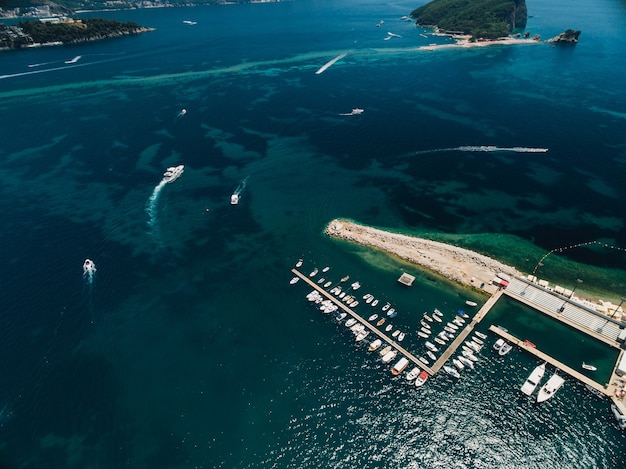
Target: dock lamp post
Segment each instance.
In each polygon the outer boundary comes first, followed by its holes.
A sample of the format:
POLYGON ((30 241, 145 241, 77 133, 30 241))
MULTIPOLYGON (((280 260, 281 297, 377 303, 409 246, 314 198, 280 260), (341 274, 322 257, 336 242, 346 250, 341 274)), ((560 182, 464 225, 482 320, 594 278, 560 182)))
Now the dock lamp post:
MULTIPOLYGON (((568 297, 568 299, 571 299, 573 296, 575 291, 578 286, 579 285, 583 283, 583 280, 579 279, 576 280, 577 284, 574 287, 572 291, 568 297)), ((558 312, 561 313, 564 311, 567 300, 566 300, 559 309, 558 312)))
POLYGON ((616 313, 620 308, 626 299, 625 298, 621 298, 620 304, 616 307, 614 311, 611 315, 611 318, 613 318, 616 313))

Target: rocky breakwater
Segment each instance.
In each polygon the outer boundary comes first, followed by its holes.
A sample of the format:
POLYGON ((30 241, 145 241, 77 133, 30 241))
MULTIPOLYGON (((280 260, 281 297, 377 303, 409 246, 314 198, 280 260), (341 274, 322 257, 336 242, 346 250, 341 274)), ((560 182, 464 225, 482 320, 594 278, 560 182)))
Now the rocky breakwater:
MULTIPOLYGON (((330 236, 373 247, 395 255, 404 260, 465 285, 477 287, 483 283, 488 287, 492 279, 500 272, 513 276, 520 274, 515 268, 473 251, 440 242, 385 231, 357 224, 348 220, 334 219, 326 226, 325 233, 330 236)), ((493 287, 486 290, 496 289, 493 287)))
POLYGON ((563 43, 574 44, 578 43, 581 32, 582 31, 569 29, 552 38, 547 40, 546 42, 553 43, 563 43))

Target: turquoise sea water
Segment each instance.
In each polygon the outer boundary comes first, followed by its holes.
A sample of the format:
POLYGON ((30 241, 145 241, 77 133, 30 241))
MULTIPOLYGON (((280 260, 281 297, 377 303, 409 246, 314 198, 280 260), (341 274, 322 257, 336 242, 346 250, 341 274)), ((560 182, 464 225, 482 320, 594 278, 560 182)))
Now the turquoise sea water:
MULTIPOLYGON (((600 239, 617 248, 570 250, 570 259, 618 272, 605 280, 619 298, 626 266, 623 200, 626 52, 620 42, 626 21, 624 1, 529 2, 529 29, 547 39, 570 27, 584 31, 575 48, 543 44, 461 50, 418 51, 418 46, 447 41, 400 19, 418 4, 298 0, 284 3, 142 10, 92 14, 156 27, 150 34, 97 43, 0 54, 1 251, 3 308, 0 317, 0 463, 7 467, 242 467, 468 467, 623 467, 626 446, 606 403, 595 400, 571 379, 546 405, 536 406, 517 391, 536 362, 518 350, 501 359, 486 349, 477 369, 456 382, 441 374, 417 392, 356 344, 347 330, 308 305, 305 286, 288 286, 291 266, 302 256, 305 270, 330 265, 328 279, 350 274, 370 292, 398 306, 397 326, 413 331, 422 312, 437 307, 450 316, 473 294, 423 272, 410 290, 396 284, 400 272, 411 268, 379 254, 324 237, 323 226, 335 216, 409 232, 446 234, 510 256, 530 271, 542 254, 556 247, 600 239), (150 199, 168 166, 185 164, 185 173, 150 199), (91 283, 81 274, 84 258, 92 259, 98 269, 91 283), (230 194, 248 177, 239 206, 230 206, 230 194), (319 76, 314 71, 343 52, 348 54, 319 76), (362 116, 342 116, 359 106, 362 116), (519 149, 546 148, 546 154, 519 149), (388 31, 403 36, 384 40, 388 31)), ((556 353, 571 349, 571 361, 596 360, 604 377, 606 352, 577 342, 584 339, 504 301, 494 312, 493 321, 506 322, 510 330, 556 353)), ((405 340, 407 348, 421 350, 415 334, 405 340)), ((583 275, 573 267, 569 280, 583 275)))

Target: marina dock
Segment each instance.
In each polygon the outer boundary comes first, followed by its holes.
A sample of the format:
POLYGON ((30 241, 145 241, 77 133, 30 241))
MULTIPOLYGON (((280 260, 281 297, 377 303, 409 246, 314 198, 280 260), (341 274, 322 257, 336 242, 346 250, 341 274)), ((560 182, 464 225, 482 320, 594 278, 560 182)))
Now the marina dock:
POLYGON ((408 351, 390 337, 383 333, 368 321, 342 302, 310 279, 304 274, 294 268, 291 272, 335 304, 352 317, 358 321, 380 338, 401 353, 411 362, 412 362, 421 369, 425 370, 429 375, 433 375, 435 372, 432 368, 424 364, 408 351))

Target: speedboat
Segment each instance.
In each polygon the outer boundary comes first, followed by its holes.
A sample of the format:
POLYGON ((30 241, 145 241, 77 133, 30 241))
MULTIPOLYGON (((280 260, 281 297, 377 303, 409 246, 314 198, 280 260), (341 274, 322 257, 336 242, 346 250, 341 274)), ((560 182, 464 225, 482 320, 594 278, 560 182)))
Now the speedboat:
POLYGON ((368 293, 362 296, 364 297, 361 297, 365 300, 366 300, 372 297, 372 295, 368 293))
POLYGON ((357 322, 358 321, 354 318, 350 318, 350 319, 346 321, 345 325, 346 327, 350 327, 356 324, 357 322))
POLYGON ((397 315, 398 314, 397 311, 393 310, 393 307, 392 309, 388 311, 387 315, 391 318, 395 318, 397 315))
POLYGON ((418 357, 418 360, 424 364, 427 365, 429 365, 429 361, 426 358, 422 357, 418 357))
POLYGON ((319 271, 316 267, 309 275, 309 277, 314 277, 319 271))
POLYGON ((354 308, 355 307, 359 304, 359 302, 355 300, 356 301, 354 301, 350 303, 350 307, 354 308))
POLYGON ((426 348, 431 351, 435 352, 439 350, 434 344, 428 341, 426 341, 425 344, 426 348))
POLYGON ((472 369, 474 369, 474 365, 472 361, 467 358, 463 355, 459 355, 457 358, 458 360, 466 366, 472 369))
POLYGON ((477 303, 473 301, 469 300, 467 300, 466 299, 465 304, 471 307, 476 307, 477 305, 477 303))
POLYGON ((431 323, 433 322, 433 319, 426 313, 424 313, 423 318, 427 321, 431 323))
POLYGON ((442 321, 441 317, 438 316, 433 314, 432 319, 433 317, 433 320, 437 322, 442 323, 442 321))
POLYGON ((502 346, 505 342, 503 338, 500 338, 494 343, 493 348, 493 349, 499 351, 502 346))
POLYGON ((423 320, 420 320, 420 323, 422 327, 427 329, 431 329, 431 328, 430 324, 423 320))
POLYGON ((391 324, 390 324, 386 326, 385 331, 388 332, 392 330, 393 329, 393 325, 391 324))
POLYGON ((358 342, 362 340, 369 335, 370 332, 366 330, 364 331, 359 332, 357 336, 356 337, 356 341, 358 342))
POLYGON ((439 337, 435 337, 434 340, 437 343, 441 345, 446 345, 446 342, 440 338, 439 337))
POLYGON ((329 268, 331 267, 327 266, 323 268, 322 271, 324 273, 328 272, 331 269, 329 268))
POLYGON ((346 312, 342 312, 338 314, 337 314, 336 318, 338 322, 339 321, 343 320, 347 315, 347 313, 346 312))
POLYGON ((554 395, 563 384, 565 380, 555 372, 539 391, 537 398, 538 403, 544 402, 554 396, 554 395))
POLYGON ((375 325, 380 326, 386 321, 386 318, 381 318, 377 323, 377 324, 375 325))
POLYGON ((582 368, 591 371, 597 371, 597 367, 596 367, 592 365, 586 364, 584 361, 582 364, 582 368))
POLYGON ((533 393, 538 384, 541 380, 545 372, 546 363, 544 362, 533 370, 521 388, 521 391, 525 394, 529 396, 533 393))
POLYGON ((469 348, 464 348, 462 351, 462 356, 474 362, 476 362, 479 360, 478 359, 472 352, 469 348))
POLYGON ((361 286, 359 282, 357 281, 355 281, 355 282, 351 284, 351 286, 354 290, 358 290, 361 286))
POLYGON ((464 343, 472 350, 477 353, 480 351, 480 348, 475 342, 471 341, 465 341, 464 343))
POLYGON ((340 292, 339 294, 339 298, 342 299, 345 297, 346 293, 347 292, 340 292))
POLYGON ((299 259, 297 263, 295 265, 296 268, 298 268, 302 266, 303 264, 303 259, 299 259))
POLYGON ((456 318, 451 321, 451 322, 457 326, 459 327, 463 327, 464 326, 464 322, 461 320, 460 319, 462 318, 456 318))
POLYGON ((382 340, 379 338, 377 338, 377 339, 370 343, 368 350, 369 351, 371 352, 377 350, 382 344, 382 340))
POLYGON ((388 345, 385 347, 379 352, 381 356, 383 356, 387 354, 388 352, 392 350, 392 346, 390 345, 388 345))
POLYGON ((428 335, 430 335, 432 333, 431 329, 423 327, 419 330, 422 332, 428 335))
POLYGON ((459 375, 458 371, 451 367, 446 365, 443 366, 444 371, 448 373, 450 375, 458 379, 459 377, 460 379, 460 373, 459 375))
POLYGON ((420 369, 418 367, 414 367, 407 373, 406 377, 407 381, 411 381, 417 378, 420 373, 420 369))
POLYGON ((75 63, 83 57, 79 55, 77 56, 76 56, 71 59, 66 60, 63 62, 67 64, 71 64, 75 63))
POLYGON ((626 417, 615 404, 611 404, 611 409, 616 419, 619 428, 623 430, 626 429, 626 417))
POLYGON ((455 316, 454 322, 459 322, 463 324, 467 321, 463 318, 457 315, 458 316, 455 316))
POLYGON ((478 331, 474 331, 475 335, 484 340, 487 338, 487 335, 478 331))
POLYGON ((388 302, 382 307, 382 311, 387 311, 391 306, 392 305, 388 302))
POLYGON ((415 384, 416 387, 420 387, 425 383, 429 376, 427 372, 426 371, 422 371, 416 379, 415 384))
POLYGON ((401 331, 398 329, 397 329, 392 333, 392 337, 394 337, 394 338, 398 336, 399 335, 401 331))
POLYGON ((512 345, 507 342, 505 342, 501 347, 499 351, 499 355, 503 356, 509 353, 513 347, 512 346, 512 345))
POLYGON ((481 339, 473 336, 471 340, 481 346, 484 344, 484 341, 481 339))
POLYGON ((349 275, 345 275, 347 276, 342 277, 340 281, 342 282, 342 283, 347 281, 349 279, 349 275))
POLYGON ((398 338, 397 338, 399 342, 403 341, 405 337, 405 333, 401 332, 398 336, 398 338))
POLYGON ((320 284, 321 284, 327 280, 323 277, 320 277, 320 279, 318 279, 317 283, 320 284))
POLYGON ((234 194, 231 195, 231 197, 230 201, 231 205, 237 205, 239 201, 239 194, 234 193, 234 194))
POLYGON ((444 327, 444 332, 451 333, 449 334, 454 334, 457 332, 454 329, 450 328, 447 326, 444 327))
POLYGON ((84 275, 93 275, 96 271, 97 270, 95 264, 92 260, 88 259, 85 259, 83 266, 83 271, 84 275))
POLYGON ((378 314, 375 314, 371 315, 368 319, 369 321, 373 321, 377 319, 378 318, 378 314))
POLYGON ((329 281, 324 284, 324 288, 328 288, 332 283, 333 282, 329 281))
POLYGON ((441 332, 436 336, 445 342, 447 342, 451 339, 444 333, 446 332, 441 332))
POLYGON ((429 334, 427 334, 421 331, 418 331, 417 334, 419 337, 426 338, 430 337, 429 336, 429 334))
POLYGON ((433 310, 433 314, 434 316, 438 316, 442 317, 443 315, 443 313, 439 310, 436 308, 433 310))
POLYGON ((436 357, 433 352, 429 350, 429 351, 426 352, 427 355, 431 360, 436 361, 436 357))
POLYGON ((371 304, 372 307, 374 307, 378 305, 379 301, 378 299, 374 299, 371 304))
POLYGON ((454 365, 457 369, 462 370, 466 367, 465 366, 461 361, 456 358, 455 357, 452 361, 454 365))
POLYGON ((468 320, 469 316, 464 310, 458 310, 457 314, 463 318, 468 320))
POLYGON ((396 350, 392 350, 388 352, 382 357, 382 362, 384 363, 388 363, 392 360, 394 359, 397 354, 397 352, 396 350))
POLYGON ((402 373, 407 366, 409 362, 407 358, 406 357, 402 357, 393 367, 391 371, 393 375, 398 375, 402 373))

